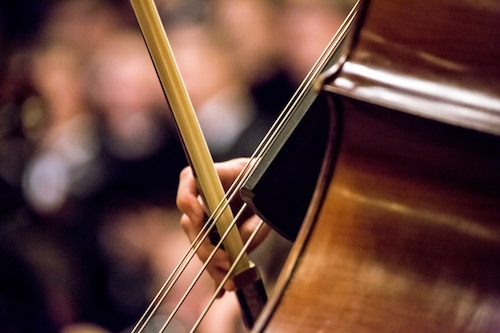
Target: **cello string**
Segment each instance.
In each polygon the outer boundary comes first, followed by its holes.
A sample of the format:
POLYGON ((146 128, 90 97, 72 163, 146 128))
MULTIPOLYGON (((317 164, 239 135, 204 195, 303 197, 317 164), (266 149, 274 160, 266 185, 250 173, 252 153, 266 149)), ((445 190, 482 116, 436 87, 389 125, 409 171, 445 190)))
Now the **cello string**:
POLYGON ((203 228, 197 236, 172 272, 159 290, 146 310, 132 330, 131 333, 142 332, 170 291, 178 280, 189 264, 204 240, 209 234, 215 225, 213 222, 204 224, 203 228))
MULTIPOLYGON (((161 331, 159 332, 163 332, 169 324, 192 290, 202 275, 205 271, 208 265, 222 245, 225 238, 229 235, 230 229, 234 227, 237 221, 241 216, 246 207, 245 203, 240 209, 231 223, 218 242, 214 247, 209 256, 203 264, 189 286, 187 288, 185 292, 162 327, 161 331)), ((243 252, 246 250, 241 250, 240 255, 243 252)))
MULTIPOLYGON (((313 87, 315 81, 324 69, 330 59, 332 54, 336 49, 347 29, 346 20, 311 70, 301 84, 292 98, 259 145, 250 159, 249 163, 246 165, 227 193, 225 199, 229 193, 231 200, 227 201, 223 204, 218 205, 223 208, 216 209, 212 215, 221 215, 217 211, 222 211, 229 203, 234 197, 235 193, 252 173, 258 165, 262 157, 270 148, 275 141, 277 137, 292 116, 307 94, 313 87)), ((139 331, 140 333, 147 324, 161 303, 167 295, 173 285, 178 279, 202 243, 208 236, 209 232, 213 227, 219 217, 212 217, 206 222, 213 221, 204 225, 183 258, 162 287, 132 332, 135 332, 141 321, 145 321, 139 331), (147 319, 144 318, 149 311, 150 313, 147 319), (180 263, 185 262, 187 257, 189 257, 185 265, 180 263), (170 282, 169 288, 165 291, 166 287, 170 282), (174 282, 170 283, 175 275, 174 282)))
POLYGON ((190 333, 194 333, 208 312, 212 305, 215 300, 225 284, 231 276, 236 267, 237 263, 242 257, 262 227, 265 221, 261 220, 260 221, 252 233, 249 238, 245 243, 240 253, 233 264, 231 266, 224 278, 218 286, 209 302, 196 322, 191 329, 190 333))

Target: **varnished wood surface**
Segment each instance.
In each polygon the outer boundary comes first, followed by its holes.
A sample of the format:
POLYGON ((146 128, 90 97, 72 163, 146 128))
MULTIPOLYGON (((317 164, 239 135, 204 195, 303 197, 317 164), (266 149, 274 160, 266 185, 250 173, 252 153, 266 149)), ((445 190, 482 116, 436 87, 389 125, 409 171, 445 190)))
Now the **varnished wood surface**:
POLYGON ((395 0, 370 0, 368 6, 358 41, 354 51, 338 76, 324 87, 336 93, 444 122, 476 129, 500 135, 500 67, 498 63, 500 56, 500 31, 498 27, 500 20, 500 2, 496 0, 439 0, 435 1, 395 0))
POLYGON ((324 205, 296 269, 266 332, 498 332, 500 323, 500 201, 500 139, 472 131, 445 125, 405 114, 362 106, 345 113, 344 134, 341 151, 324 205))
POLYGON ((437 1, 376 0, 370 2, 357 44, 342 70, 324 88, 337 100, 341 100, 342 130, 338 159, 332 160, 333 178, 320 180, 328 188, 325 199, 316 204, 320 211, 310 211, 291 256, 280 281, 283 291, 273 297, 254 332, 500 332, 500 108, 498 103, 500 91, 499 48, 500 30, 496 28, 500 11, 498 1, 441 0, 437 1))

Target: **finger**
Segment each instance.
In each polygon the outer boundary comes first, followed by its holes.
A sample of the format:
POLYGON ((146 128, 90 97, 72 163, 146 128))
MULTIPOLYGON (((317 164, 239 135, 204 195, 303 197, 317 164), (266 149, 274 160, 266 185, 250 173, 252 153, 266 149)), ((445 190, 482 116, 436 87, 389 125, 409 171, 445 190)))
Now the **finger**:
POLYGON ((183 214, 180 219, 180 224, 184 232, 187 236, 190 242, 193 243, 194 241, 197 237, 201 229, 201 227, 203 223, 202 221, 193 221, 187 214, 183 214))
POLYGON ((181 212, 187 215, 197 225, 202 223, 204 219, 205 214, 203 206, 199 199, 199 195, 194 176, 190 167, 187 167, 182 170, 180 174, 178 190, 177 194, 176 201, 177 206, 181 212))
MULTIPOLYGON (((240 227, 240 232, 243 242, 247 241, 260 223, 261 219, 257 215, 253 215, 253 216, 246 220, 240 227)), ((271 229, 267 224, 263 224, 255 237, 250 244, 247 250, 249 252, 253 251, 258 245, 262 243, 269 233, 271 229)))
MULTIPOLYGON (((218 249, 208 265, 207 264, 206 270, 207 272, 215 283, 216 286, 219 286, 224 280, 229 271, 231 264, 228 256, 226 252, 220 249, 218 249)), ((214 248, 214 246, 210 245, 204 243, 200 249, 197 254, 204 263, 208 259, 214 248)), ((224 293, 224 289, 226 291, 234 291, 235 289, 234 281, 230 277, 225 283, 223 287, 217 296, 217 297, 221 297, 224 293)))
MULTIPOLYGON (((231 265, 228 258, 226 253, 222 250, 218 250, 212 261, 208 267, 207 265, 207 271, 217 286, 221 284, 224 280, 228 272, 231 265)), ((227 291, 235 291, 234 281, 232 279, 228 279, 225 283, 223 289, 227 291)))
POLYGON ((238 158, 227 161, 216 163, 214 165, 217 172, 222 183, 224 188, 227 189, 231 186, 234 181, 238 176, 244 167, 248 164, 249 160, 248 158, 238 158))
MULTIPOLYGON (((220 249, 218 249, 212 258, 206 269, 209 274, 216 284, 220 284, 223 280, 230 268, 231 264, 228 256, 226 252, 220 249)), ((185 213, 181 218, 181 225, 191 242, 193 242, 196 238, 199 232, 198 228, 194 226, 192 222, 185 213)), ((209 258, 215 248, 206 238, 197 251, 197 255, 201 261, 205 263, 209 258)), ((224 285, 224 289, 228 291, 234 291, 234 283, 232 280, 228 280, 224 285)))

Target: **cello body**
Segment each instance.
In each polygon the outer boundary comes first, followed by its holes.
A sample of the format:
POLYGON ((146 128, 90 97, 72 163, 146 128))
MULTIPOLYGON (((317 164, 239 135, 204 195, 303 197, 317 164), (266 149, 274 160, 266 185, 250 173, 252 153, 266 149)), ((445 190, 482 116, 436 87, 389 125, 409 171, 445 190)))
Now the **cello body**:
POLYGON ((336 123, 328 140, 321 169, 309 207, 290 254, 272 295, 252 332, 500 332, 500 66, 498 62, 500 58, 500 3, 495 0, 374 0, 362 3, 349 55, 337 70, 324 78, 321 94, 331 100, 335 107, 336 123))

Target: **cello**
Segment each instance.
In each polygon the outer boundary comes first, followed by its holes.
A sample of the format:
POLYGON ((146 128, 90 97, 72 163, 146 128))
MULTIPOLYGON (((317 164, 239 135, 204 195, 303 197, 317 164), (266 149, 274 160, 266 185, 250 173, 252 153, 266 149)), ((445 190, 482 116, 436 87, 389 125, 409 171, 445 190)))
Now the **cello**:
POLYGON ((291 129, 263 158, 265 162, 240 190, 246 202, 267 222, 295 242, 272 295, 252 328, 253 332, 498 332, 500 328, 500 227, 500 68, 496 63, 500 55, 498 23, 500 16, 500 5, 493 1, 448 0, 430 1, 394 0, 361 1, 335 50, 335 55, 314 79, 315 96, 307 112, 293 119, 291 129), (291 168, 288 180, 304 179, 302 185, 276 178, 291 168), (297 157, 298 152, 307 152, 307 159, 297 157), (304 159, 296 169, 289 164, 304 159))

